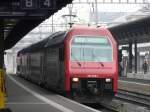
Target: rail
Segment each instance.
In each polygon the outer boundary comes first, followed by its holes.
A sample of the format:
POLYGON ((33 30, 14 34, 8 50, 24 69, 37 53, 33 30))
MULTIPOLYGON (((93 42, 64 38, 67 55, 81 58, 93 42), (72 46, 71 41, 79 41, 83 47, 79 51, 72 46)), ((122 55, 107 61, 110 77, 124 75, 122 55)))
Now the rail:
POLYGON ((150 110, 150 96, 148 95, 141 94, 134 92, 133 92, 122 90, 119 89, 118 92, 115 97, 112 101, 113 102, 107 103, 109 102, 104 102, 99 105, 101 105, 107 109, 112 111, 115 112, 131 112, 131 109, 134 112, 147 112, 147 110, 150 110), (135 105, 139 108, 133 108, 131 106, 133 104, 135 105), (136 111, 139 109, 141 109, 140 111, 136 111), (129 108, 130 106, 131 108, 129 108))
POLYGON ((145 95, 140 93, 133 92, 122 90, 118 90, 118 93, 115 98, 121 100, 133 103, 134 104, 138 104, 136 105, 147 107, 149 110, 150 108, 150 96, 149 95, 145 95))

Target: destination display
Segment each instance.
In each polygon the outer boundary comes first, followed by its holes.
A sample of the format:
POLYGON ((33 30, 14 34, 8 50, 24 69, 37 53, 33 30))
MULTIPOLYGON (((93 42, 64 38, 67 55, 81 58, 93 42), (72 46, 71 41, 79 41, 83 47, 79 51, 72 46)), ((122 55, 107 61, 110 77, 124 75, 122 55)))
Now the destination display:
POLYGON ((89 37, 85 36, 85 38, 83 35, 82 37, 78 37, 74 38, 74 43, 100 43, 107 44, 108 43, 108 39, 105 37, 89 37))

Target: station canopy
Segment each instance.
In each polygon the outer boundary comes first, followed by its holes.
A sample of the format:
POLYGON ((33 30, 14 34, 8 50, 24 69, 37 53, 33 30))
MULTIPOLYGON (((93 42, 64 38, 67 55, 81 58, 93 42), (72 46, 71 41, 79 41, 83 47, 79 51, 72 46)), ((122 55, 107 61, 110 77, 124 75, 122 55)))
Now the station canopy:
POLYGON ((30 31, 38 25, 43 21, 65 6, 73 1, 71 0, 0 0, 0 22, 5 24, 3 24, 3 25, 5 44, 5 50, 10 48, 15 45, 18 41, 30 31))
POLYGON ((109 29, 112 33, 113 35, 116 39, 120 45, 127 44, 131 42, 133 43, 135 42, 139 43, 143 43, 150 42, 150 16, 146 17, 141 19, 126 23, 122 24, 117 26, 111 27, 109 29))
MULTIPOLYGON (((13 46, 30 31, 52 15, 59 10, 67 5, 73 1, 74 4, 77 4, 80 0, 76 3, 75 1, 71 0, 12 0, 1 0, 0 3, 0 22, 3 21, 4 23, 4 30, 5 46, 5 50, 10 48, 13 46)), ((110 27, 108 27, 108 28, 116 39, 120 45, 127 44, 130 42, 137 42, 139 43, 150 42, 150 17, 146 17, 141 19, 129 22, 126 22, 116 26, 110 27)), ((89 14, 89 20, 94 21, 95 21, 95 14, 94 10, 93 10, 89 10, 92 12, 88 12, 89 14)), ((100 15, 106 16, 107 14, 98 12, 99 16, 98 20, 102 20, 104 18, 100 15)), ((62 26, 61 25, 55 24, 57 28, 62 26)), ((90 5, 92 9, 94 8, 93 6, 87 3, 89 8, 89 5, 90 5)), ((109 11, 108 15, 112 16, 110 12, 109 11)), ((86 15, 86 18, 88 14, 83 14, 81 15, 86 15)), ((77 17, 81 20, 83 20, 84 19, 77 17)), ((117 15, 122 13, 118 12, 117 15)), ((83 10, 79 12, 81 13, 83 10)), ((107 17, 108 18, 110 19, 110 17, 107 17)), ((84 8, 85 10, 85 5, 84 8)), ((105 18, 106 21, 106 17, 105 18)))

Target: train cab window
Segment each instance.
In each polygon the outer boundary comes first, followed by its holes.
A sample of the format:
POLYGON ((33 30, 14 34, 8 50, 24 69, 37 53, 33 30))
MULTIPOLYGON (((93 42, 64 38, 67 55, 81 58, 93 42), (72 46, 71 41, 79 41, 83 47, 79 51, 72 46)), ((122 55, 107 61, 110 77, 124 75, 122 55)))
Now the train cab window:
POLYGON ((111 62, 113 57, 112 52, 112 46, 108 38, 103 36, 102 37, 100 36, 77 36, 73 38, 71 45, 71 60, 74 61, 86 61, 103 62, 111 62))
POLYGON ((62 48, 59 48, 59 59, 60 61, 64 61, 64 47, 60 47, 62 48))

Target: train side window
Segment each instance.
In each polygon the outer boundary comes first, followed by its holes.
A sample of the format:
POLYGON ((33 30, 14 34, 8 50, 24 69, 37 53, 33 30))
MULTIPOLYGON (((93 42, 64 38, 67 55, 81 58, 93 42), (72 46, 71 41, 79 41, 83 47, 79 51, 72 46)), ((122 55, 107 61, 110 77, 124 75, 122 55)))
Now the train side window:
POLYGON ((62 48, 59 48, 59 59, 60 61, 64 61, 64 47, 60 47, 62 48))

